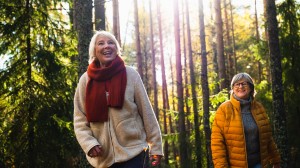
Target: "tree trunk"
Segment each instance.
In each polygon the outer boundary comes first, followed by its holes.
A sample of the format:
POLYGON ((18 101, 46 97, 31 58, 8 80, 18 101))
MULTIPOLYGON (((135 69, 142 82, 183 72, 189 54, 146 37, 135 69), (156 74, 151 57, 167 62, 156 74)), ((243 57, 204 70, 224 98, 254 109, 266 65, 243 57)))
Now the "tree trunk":
POLYGON ((228 78, 230 79, 234 76, 233 71, 234 73, 233 67, 232 50, 232 42, 230 37, 230 33, 229 22, 227 10, 227 1, 225 0, 223 0, 224 10, 224 17, 226 32, 226 44, 228 48, 228 52, 226 52, 227 60, 227 68, 228 78))
POLYGON ((137 69, 142 79, 143 79, 143 76, 142 61, 143 63, 142 58, 140 42, 140 38, 139 25, 138 8, 138 5, 137 0, 134 0, 134 8, 135 24, 135 28, 136 44, 136 57, 137 65, 137 69))
POLYGON ((34 114, 33 105, 31 101, 32 99, 32 90, 30 86, 31 86, 32 76, 32 70, 31 66, 32 62, 31 57, 31 49, 32 51, 30 35, 31 33, 31 23, 30 25, 31 19, 31 9, 32 11, 31 5, 29 0, 26 0, 25 13, 27 15, 26 22, 26 28, 25 26, 26 32, 26 66, 27 72, 26 76, 27 82, 26 93, 28 98, 27 99, 27 105, 26 109, 28 113, 27 121, 28 127, 27 137, 28 143, 27 153, 28 159, 28 166, 34 168, 36 159, 34 144, 35 143, 34 128, 34 114))
POLYGON ((209 89, 208 84, 207 65, 207 59, 206 57, 207 53, 206 49, 205 30, 204 20, 203 5, 203 0, 199 0, 199 11, 200 35, 201 55, 201 77, 200 75, 201 81, 202 92, 203 110, 203 116, 204 128, 206 143, 206 151, 207 163, 207 167, 213 167, 211 153, 211 135, 210 122, 209 117, 210 119, 209 108, 209 89))
MULTIPOLYGON (((266 58, 266 74, 268 83, 271 83, 270 66, 270 57, 269 52, 266 56, 267 60, 266 58)), ((265 23, 265 38, 267 42, 269 40, 268 25, 266 20, 265 23)), ((264 8, 264 18, 267 18, 267 1, 269 0, 263 0, 264 8)), ((268 48, 269 50, 269 45, 268 48)))
POLYGON ((278 24, 276 16, 276 9, 275 0, 268 0, 266 4, 267 19, 267 24, 269 37, 268 41, 269 47, 270 59, 271 71, 272 83, 272 87, 274 118, 274 126, 275 130, 274 131, 276 134, 275 138, 281 154, 281 167, 286 168, 290 166, 288 166, 289 160, 289 150, 287 134, 286 119, 286 113, 284 105, 284 93, 282 83, 281 55, 280 50, 278 32, 278 24))
POLYGON ((95 29, 98 30, 106 30, 105 17, 105 0, 94 0, 95 17, 95 29))
POLYGON ((215 8, 215 12, 216 18, 215 24, 217 36, 217 52, 218 64, 218 68, 219 72, 218 72, 220 84, 220 90, 227 89, 228 87, 228 80, 226 76, 226 70, 224 52, 223 33, 223 26, 221 12, 221 4, 220 0, 215 0, 214 2, 215 8))
POLYGON ((77 31, 78 41, 78 56, 79 68, 78 72, 80 77, 86 70, 88 65, 89 54, 88 52, 90 40, 93 34, 92 29, 93 31, 92 18, 92 0, 74 0, 74 16, 75 30, 77 31))
MULTIPOLYGON (((172 107, 173 111, 176 111, 174 96, 175 98, 175 89, 174 84, 175 82, 173 74, 173 68, 172 57, 170 57, 169 62, 170 62, 171 78, 172 87, 171 88, 172 103, 172 107)), ((173 129, 172 118, 170 114, 169 117, 170 133, 173 134, 175 133, 175 130, 179 131, 178 125, 179 125, 177 121, 175 119, 175 124, 173 125, 176 125, 174 130, 174 127, 173 129)), ((172 145, 174 160, 177 160, 178 152, 177 147, 176 149, 175 143, 176 142, 172 141, 172 145)), ((177 162, 175 162, 175 167, 177 168, 178 166, 177 162)))
POLYGON ((156 71, 155 64, 156 66, 155 59, 155 52, 153 38, 153 31, 152 14, 152 4, 150 0, 149 3, 150 19, 150 33, 151 47, 152 63, 152 82, 154 94, 154 111, 156 115, 158 122, 159 120, 159 114, 158 107, 157 90, 156 75, 156 71))
POLYGON ((195 134, 196 160, 196 167, 200 168, 202 167, 201 148, 201 147, 200 126, 198 108, 198 103, 196 89, 196 81, 195 76, 193 59, 192 54, 192 46, 190 29, 189 14, 189 5, 187 0, 186 3, 186 12, 187 32, 187 38, 188 54, 189 62, 190 78, 191 82, 192 98, 193 105, 194 123, 195 134))
POLYGON ((120 34, 120 27, 119 12, 119 5, 118 0, 114 0, 112 1, 113 3, 113 31, 116 38, 120 45, 121 46, 122 46, 120 34))
MULTIPOLYGON (((142 16, 141 19, 141 21, 139 23, 141 22, 140 26, 142 31, 141 30, 140 35, 141 43, 140 41, 141 47, 142 63, 142 67, 143 75, 144 85, 148 94, 150 94, 151 90, 151 80, 149 78, 149 71, 152 72, 151 66, 149 62, 151 61, 151 56, 147 55, 149 54, 148 41, 149 35, 148 37, 149 31, 147 31, 149 25, 146 25, 146 17, 142 16), (150 82, 148 82, 149 80, 150 82)), ((142 2, 142 8, 141 6, 142 11, 146 11, 144 2, 143 4, 142 2)))
MULTIPOLYGON (((74 27, 77 33, 78 43, 78 61, 79 65, 78 70, 78 74, 79 78, 87 69, 89 56, 89 52, 88 54, 90 40, 93 34, 92 29, 93 31, 92 18, 92 0, 74 0, 74 27)), ((87 161, 86 160, 85 154, 80 148, 79 154, 80 158, 79 159, 80 164, 84 165, 88 165, 87 161)))
POLYGON ((234 27, 233 16, 233 12, 232 7, 231 0, 229 0, 230 9, 231 17, 231 26, 232 42, 232 47, 233 63, 233 74, 236 74, 237 72, 237 61, 235 49, 236 45, 235 47, 235 38, 234 27))
POLYGON ((178 102, 179 122, 179 132, 180 160, 180 164, 182 168, 188 167, 189 163, 187 159, 188 158, 187 149, 187 145, 188 145, 186 137, 185 121, 185 117, 183 105, 183 96, 182 75, 181 55, 180 42, 180 34, 179 17, 178 0, 175 0, 174 5, 174 27, 175 41, 176 61, 176 73, 177 93, 178 102))
MULTIPOLYGON (((187 125, 186 131, 187 129, 187 136, 190 136, 190 131, 192 126, 190 120, 187 118, 190 116, 190 112, 191 110, 189 100, 190 96, 189 89, 188 68, 187 62, 188 60, 186 52, 186 37, 184 29, 185 30, 186 30, 185 25, 185 17, 184 13, 183 11, 182 17, 182 26, 183 34, 182 32, 183 45, 184 63, 184 72, 185 88, 184 86, 185 96, 184 100, 186 111, 187 121, 186 125, 187 125)), ((182 0, 182 11, 186 10, 184 8, 184 4, 185 0, 182 0)))
MULTIPOLYGON (((260 41, 259 29, 258 24, 257 9, 257 0, 255 0, 255 21, 256 37, 256 41, 258 45, 260 41)), ((261 76, 262 72, 261 69, 261 65, 260 60, 257 60, 257 66, 258 72, 257 76, 258 74, 257 79, 257 83, 260 83, 262 79, 261 78, 262 74, 261 76)))
MULTIPOLYGON (((212 49, 212 56, 213 68, 213 72, 218 72, 217 53, 216 44, 215 40, 214 40, 216 36, 215 26, 213 25, 211 25, 210 33, 212 36, 213 37, 209 39, 209 43, 212 49)), ((217 80, 218 82, 217 77, 213 77, 214 85, 213 94, 218 94, 216 93, 220 92, 220 87, 218 87, 217 80)), ((213 22, 213 12, 211 12, 211 13, 210 19, 212 24, 213 22)), ((210 7, 211 11, 213 11, 213 7, 212 3, 214 2, 210 1, 210 7)))
MULTIPOLYGON (((167 124, 167 111, 171 110, 170 109, 168 95, 168 91, 167 87, 166 78, 164 58, 163 38, 162 35, 161 16, 160 5, 159 0, 156 1, 157 5, 157 16, 159 32, 160 51, 160 53, 161 59, 160 57, 161 62, 162 78, 162 89, 163 105, 163 109, 164 127, 164 132, 167 136, 168 133, 167 124)), ((164 160, 166 165, 169 165, 169 144, 168 140, 165 140, 164 149, 164 160)), ((171 133, 175 133, 171 131, 173 130, 172 124, 172 120, 169 120, 170 130, 171 133)), ((174 155, 174 159, 176 159, 176 155, 174 155)), ((175 151, 174 147, 173 150, 174 151, 175 151)), ((150 1, 152 0, 148 0, 150 1)))

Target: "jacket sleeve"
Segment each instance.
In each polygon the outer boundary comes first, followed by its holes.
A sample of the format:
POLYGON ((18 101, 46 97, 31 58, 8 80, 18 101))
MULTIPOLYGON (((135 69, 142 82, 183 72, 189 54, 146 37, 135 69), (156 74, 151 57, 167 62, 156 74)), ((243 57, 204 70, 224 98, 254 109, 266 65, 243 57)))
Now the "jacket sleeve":
POLYGON ((150 154, 153 155, 163 155, 162 144, 162 138, 160 128, 149 99, 145 89, 142 81, 138 73, 135 71, 136 75, 135 79, 134 94, 134 98, 137 105, 138 111, 143 121, 148 143, 150 146, 150 154))
POLYGON ((214 165, 215 168, 220 168, 229 167, 228 164, 226 152, 226 147, 224 135, 224 126, 226 119, 225 112, 223 111, 222 104, 217 110, 212 127, 211 143, 212 157, 214 165))
POLYGON ((81 147, 84 151, 87 154, 90 149, 96 145, 100 145, 96 138, 94 138, 91 130, 87 121, 85 110, 85 90, 87 81, 86 73, 81 76, 81 77, 77 86, 74 98, 74 129, 77 140, 81 147))

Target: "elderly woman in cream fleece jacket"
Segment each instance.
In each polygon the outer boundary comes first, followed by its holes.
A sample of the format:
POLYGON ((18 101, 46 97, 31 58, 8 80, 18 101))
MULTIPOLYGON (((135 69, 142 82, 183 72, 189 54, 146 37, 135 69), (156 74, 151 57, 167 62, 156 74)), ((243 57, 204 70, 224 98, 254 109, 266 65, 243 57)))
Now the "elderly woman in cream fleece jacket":
MULTIPOLYGON (((87 101, 86 96, 88 91, 87 87, 90 77, 87 72, 82 75, 79 81, 74 98, 74 128, 77 140, 84 151, 90 164, 94 167, 101 168, 113 166, 117 164, 127 162, 143 153, 147 154, 146 150, 149 148, 150 157, 151 156, 159 157, 158 162, 163 154, 162 149, 162 145, 161 132, 156 118, 141 79, 136 70, 128 66, 124 66, 124 74, 127 80, 125 88, 124 99, 122 103, 122 106, 117 108, 109 106, 107 108, 107 115, 104 121, 94 121, 87 116, 86 105, 87 101), (92 155, 95 150, 96 155, 92 155)), ((110 54, 119 49, 119 45, 115 39, 110 33, 101 31, 95 34, 91 41, 90 48, 95 48, 94 51, 96 55, 94 59, 104 62, 102 59, 101 55, 110 54), (100 48, 99 55, 97 57, 97 47, 100 48), (101 43, 98 45, 99 39, 101 43)), ((114 59, 120 59, 117 54, 114 59)), ((90 60, 91 58, 91 49, 90 51, 90 60)))

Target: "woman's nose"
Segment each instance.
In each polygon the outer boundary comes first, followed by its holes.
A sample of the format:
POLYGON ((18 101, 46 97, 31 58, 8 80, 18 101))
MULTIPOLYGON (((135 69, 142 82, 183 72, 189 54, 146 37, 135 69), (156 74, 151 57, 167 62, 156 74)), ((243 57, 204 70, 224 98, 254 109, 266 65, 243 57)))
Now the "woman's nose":
POLYGON ((110 46, 108 45, 110 44, 106 43, 104 44, 104 48, 106 48, 110 46))

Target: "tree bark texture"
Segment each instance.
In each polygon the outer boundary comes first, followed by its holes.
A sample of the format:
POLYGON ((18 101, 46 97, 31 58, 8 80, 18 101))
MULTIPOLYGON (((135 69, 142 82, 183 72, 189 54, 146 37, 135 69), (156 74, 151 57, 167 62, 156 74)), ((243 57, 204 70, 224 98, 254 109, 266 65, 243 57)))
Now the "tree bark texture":
POLYGON ((200 26, 199 24, 200 30, 200 35, 201 55, 201 73, 200 73, 202 92, 203 112, 204 133, 205 133, 206 154, 207 160, 207 167, 213 167, 211 153, 211 135, 210 122, 209 117, 210 119, 209 107, 210 103, 209 102, 209 88, 208 84, 207 65, 207 53, 206 49, 205 28, 204 21, 203 4, 203 0, 199 0, 199 20, 200 26))
POLYGON ((95 17, 95 29, 98 30, 106 30, 106 26, 105 13, 105 0, 94 0, 95 17))
POLYGON ((222 90, 228 88, 226 73, 225 59, 224 55, 224 51, 223 32, 223 25, 221 13, 221 4, 220 0, 216 0, 214 1, 215 9, 215 16, 216 14, 215 20, 215 24, 217 36, 217 52, 218 64, 218 68, 219 72, 218 72, 220 84, 220 90, 222 90))
MULTIPOLYGON (((267 80, 270 84, 271 82, 271 74, 270 70, 271 72, 270 67, 270 57, 269 52, 266 56, 267 60, 266 58, 266 74, 267 80)), ((269 40, 268 25, 267 20, 265 22, 265 32, 264 30, 265 34, 264 35, 267 42, 269 40)), ((264 18, 267 19, 267 2, 269 0, 263 0, 264 8, 264 18)), ((268 48, 270 47, 268 46, 267 46, 268 48)), ((267 45, 269 45, 268 43, 267 45)))
MULTIPOLYGON (((259 28, 258 24, 257 9, 257 0, 255 0, 255 21, 256 37, 256 41, 258 45, 260 42, 259 28)), ((261 78, 262 74, 261 76, 262 72, 261 69, 261 65, 260 60, 257 60, 257 66, 258 70, 257 79, 257 83, 260 83, 262 79, 261 78)))
POLYGON ((189 164, 188 159, 187 161, 188 156, 187 151, 187 145, 185 123, 185 117, 183 105, 183 96, 182 75, 181 55, 180 42, 180 34, 179 17, 178 0, 174 0, 174 28, 175 40, 176 60, 176 76, 177 96, 178 102, 179 122, 179 132, 180 160, 180 164, 182 168, 187 168, 189 164))
POLYGON ((200 168, 202 167, 201 148, 200 126, 199 117, 198 107, 198 103, 196 89, 196 83, 194 65, 193 60, 191 34, 190 30, 189 11, 189 5, 187 0, 186 3, 186 11, 185 9, 186 14, 187 30, 186 28, 187 34, 187 41, 189 65, 190 75, 191 84, 192 96, 193 107, 194 121, 195 137, 196 157, 196 167, 200 168))
POLYGON ((226 56, 225 56, 227 59, 227 65, 226 69, 227 69, 228 78, 230 79, 234 76, 233 71, 234 73, 233 67, 232 50, 232 41, 229 39, 231 39, 230 34, 229 22, 227 10, 228 7, 226 6, 228 5, 226 0, 223 0, 223 4, 224 8, 223 7, 224 13, 224 17, 225 25, 226 31, 225 29, 226 35, 226 46, 228 47, 228 51, 227 52, 225 51, 226 52, 226 56))
POLYGON ((34 168, 36 159, 34 144, 35 142, 34 125, 34 112, 32 98, 32 90, 31 86, 32 78, 32 60, 31 51, 32 51, 30 34, 31 24, 31 12, 32 8, 31 4, 29 0, 26 0, 25 10, 27 17, 25 30, 26 32, 26 67, 27 71, 26 76, 27 82, 26 80, 27 85, 26 90, 28 99, 27 97, 27 107, 25 107, 25 112, 27 109, 27 122, 28 126, 27 139, 27 148, 28 166, 34 168))
MULTIPOLYGON (((190 89, 189 84, 189 80, 188 76, 189 76, 188 66, 187 64, 188 58, 186 50, 186 36, 185 29, 186 31, 185 24, 185 16, 184 12, 183 12, 182 17, 182 37, 183 45, 182 43, 183 48, 184 60, 183 58, 184 62, 183 72, 184 74, 184 96, 185 94, 184 103, 185 107, 184 107, 186 110, 186 115, 187 117, 190 116, 190 112, 191 110, 189 101, 190 95, 189 91, 190 89)), ((190 136, 190 132, 192 125, 189 119, 187 118, 186 128, 187 132, 187 136, 190 136)), ((184 1, 186 0, 182 0, 182 11, 186 10, 185 9, 184 6, 185 8, 184 1)))
POLYGON ((113 31, 116 38, 120 45, 121 46, 122 46, 120 34, 120 28, 119 13, 119 4, 118 0, 114 0, 112 1, 113 3, 113 31))
POLYGON ((284 103, 284 93, 282 83, 282 76, 281 57, 279 41, 278 30, 278 24, 276 16, 276 9, 275 0, 269 0, 266 2, 267 22, 267 27, 269 37, 268 42, 269 46, 270 60, 271 71, 272 83, 273 107, 274 111, 273 110, 274 121, 273 119, 274 125, 274 131, 276 135, 275 138, 281 154, 281 167, 286 168, 290 166, 288 166, 289 160, 289 150, 287 134, 286 119, 286 115, 284 103))
MULTIPOLYGON (((163 38, 162 33, 161 16, 160 5, 159 0, 156 1, 157 5, 157 14, 159 38, 160 50, 161 72, 162 70, 162 88, 163 106, 163 114, 164 122, 163 120, 164 129, 164 133, 167 134, 168 134, 167 121, 167 113, 170 109, 169 101, 168 96, 168 92, 166 80, 166 77, 164 57, 163 38)), ((164 160, 166 165, 169 165, 169 143, 166 139, 164 149, 164 160)), ((169 120, 170 130, 171 134, 172 126, 172 120, 169 120)), ((176 157, 174 153, 174 157, 176 160, 176 157)), ((174 150, 176 149, 172 148, 174 152, 174 150)), ((148 0, 150 1, 152 0, 148 0)))
POLYGON ((78 57, 79 67, 78 72, 80 77, 87 69, 89 56, 89 55, 88 51, 91 38, 93 34, 92 15, 92 0, 74 0, 74 19, 75 29, 77 33, 78 41, 78 57))
POLYGON ((235 41, 234 25, 233 18, 233 11, 232 7, 231 0, 229 0, 231 20, 231 26, 232 42, 232 46, 231 50, 232 48, 233 62, 233 74, 236 74, 237 72, 237 61, 235 49, 236 48, 235 41))
POLYGON ((150 20, 150 32, 151 48, 152 64, 152 82, 154 94, 154 111, 156 115, 158 121, 159 121, 159 117, 158 102, 157 88, 156 77, 156 69, 155 65, 156 65, 155 53, 153 37, 153 27, 152 10, 152 1, 149 1, 150 20))
MULTIPOLYGON (((171 81, 172 85, 171 90, 171 97, 173 98, 172 101, 172 108, 175 112, 176 109, 175 100, 174 101, 175 95, 175 86, 174 88, 175 84, 174 85, 175 81, 173 73, 173 68, 172 57, 169 58, 169 59, 171 75, 171 81)), ((178 124, 179 126, 178 121, 175 120, 174 126, 173 128, 172 116, 170 115, 169 114, 168 119, 169 117, 170 133, 174 133, 179 131, 178 124), (175 126, 175 130, 174 128, 175 126)), ((174 160, 177 160, 178 152, 178 150, 175 145, 175 143, 173 140, 172 145, 173 152, 174 158, 174 160)), ((176 162, 175 165, 176 168, 179 166, 176 162)))
POLYGON ((136 57, 137 65, 137 69, 142 79, 143 79, 143 76, 142 61, 143 63, 142 58, 141 50, 140 37, 139 25, 138 8, 138 4, 137 0, 134 0, 134 8, 135 24, 135 33, 136 41, 135 39, 136 43, 136 57))
MULTIPOLYGON (((217 56, 217 51, 215 37, 216 39, 216 33, 215 26, 213 25, 209 26, 211 27, 210 29, 210 33, 212 36, 213 37, 209 39, 209 45, 211 46, 212 50, 211 52, 212 56, 213 72, 214 72, 218 73, 218 69, 217 56)), ((220 87, 218 87, 216 83, 218 82, 214 82, 214 87, 213 94, 218 94, 216 93, 220 92, 220 87)), ((211 10, 212 12, 213 11, 213 2, 211 0, 210 3, 210 8, 211 10)), ((213 12, 212 13, 211 11, 211 17, 210 15, 211 20, 210 18, 210 20, 212 24, 214 19, 213 16, 213 12)), ((217 81, 217 78, 219 77, 214 77, 213 81, 217 81)))

